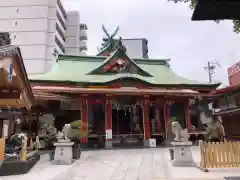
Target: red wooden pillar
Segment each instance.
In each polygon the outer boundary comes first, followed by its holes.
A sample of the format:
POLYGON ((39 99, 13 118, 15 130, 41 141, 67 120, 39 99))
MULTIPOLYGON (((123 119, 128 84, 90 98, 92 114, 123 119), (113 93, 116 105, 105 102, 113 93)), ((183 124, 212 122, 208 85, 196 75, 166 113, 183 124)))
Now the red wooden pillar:
POLYGON ((185 119, 187 131, 188 130, 192 129, 191 128, 191 121, 189 107, 189 102, 185 103, 185 119))
POLYGON ((149 101, 148 99, 144 99, 142 102, 143 109, 142 114, 143 112, 143 119, 144 135, 144 145, 147 146, 148 146, 148 141, 150 138, 150 125, 149 121, 150 123, 149 118, 149 101))
MULTIPOLYGON (((88 123, 88 100, 82 99, 81 102, 81 118, 82 122, 86 124, 87 125, 88 123)), ((83 137, 82 139, 81 137, 81 142, 83 143, 87 143, 87 137, 83 137)), ((82 129, 83 131, 87 131, 88 130, 87 127, 88 126, 83 126, 82 129)))
POLYGON ((165 129, 165 134, 167 131, 168 126, 167 128, 169 117, 170 119, 170 114, 168 102, 166 99, 164 102, 164 115, 165 129))
POLYGON ((106 99, 105 102, 105 129, 106 133, 105 144, 105 148, 111 148, 112 146, 112 108, 111 101, 110 99, 106 99))

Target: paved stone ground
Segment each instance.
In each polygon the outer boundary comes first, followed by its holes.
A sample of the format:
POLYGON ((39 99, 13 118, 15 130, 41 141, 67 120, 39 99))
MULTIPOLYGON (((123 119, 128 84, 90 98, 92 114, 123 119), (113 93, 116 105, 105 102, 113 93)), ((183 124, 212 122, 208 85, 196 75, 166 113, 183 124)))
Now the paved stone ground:
MULTIPOLYGON (((168 175, 167 164, 165 159, 164 154, 165 149, 131 149, 127 150, 108 150, 94 151, 86 152, 87 156, 84 161, 78 161, 70 170, 66 175, 61 177, 61 180, 65 179, 68 180, 152 180, 167 179, 168 175)), ((55 178, 60 180, 59 177, 55 178)))
MULTIPOLYGON (((168 180, 218 180, 223 179, 224 176, 240 176, 240 168, 232 169, 223 169, 213 170, 209 173, 205 173, 195 167, 189 168, 183 167, 181 168, 172 166, 169 159, 169 153, 167 148, 154 148, 152 149, 134 149, 104 150, 84 151, 81 159, 74 163, 73 165, 67 166, 50 165, 46 156, 43 156, 38 164, 34 167, 30 173, 21 176, 5 177, 0 178, 0 180, 66 180, 168 180)), ((193 147, 193 154, 196 162, 200 161, 200 155, 198 147, 193 147)))

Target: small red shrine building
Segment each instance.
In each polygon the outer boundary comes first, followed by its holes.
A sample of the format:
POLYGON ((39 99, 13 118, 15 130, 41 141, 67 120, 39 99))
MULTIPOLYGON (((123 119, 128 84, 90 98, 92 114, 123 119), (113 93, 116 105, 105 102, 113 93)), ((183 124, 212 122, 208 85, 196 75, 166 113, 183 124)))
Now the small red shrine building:
POLYGON ((15 46, 6 44, 1 41, 6 41, 9 37, 9 33, 0 33, 0 138, 3 136, 6 136, 6 134, 4 135, 4 128, 9 136, 14 132, 14 124, 15 116, 21 116, 25 113, 30 111, 32 106, 35 101, 25 68, 23 62, 22 56, 19 48, 15 46))
POLYGON ((92 127, 87 137, 82 139, 83 144, 91 141, 104 142, 106 148, 111 147, 116 144, 120 144, 126 141, 130 142, 133 141, 144 142, 143 144, 147 145, 150 138, 160 138, 164 139, 167 127, 167 123, 170 118, 174 116, 178 120, 184 128, 191 129, 191 124, 189 106, 189 98, 203 96, 208 96, 212 90, 216 89, 219 84, 208 84, 186 79, 175 74, 169 64, 170 59, 133 59, 127 55, 126 50, 122 43, 121 38, 114 41, 112 35, 97 56, 79 56, 57 55, 55 64, 50 72, 29 77, 35 97, 41 104, 45 104, 47 111, 53 113, 58 121, 62 118, 65 123, 74 116, 75 120, 78 118, 92 127))
POLYGON ((216 90, 213 92, 215 97, 214 98, 214 107, 219 110, 214 113, 214 114, 221 117, 225 129, 226 137, 229 140, 239 140, 240 136, 239 129, 240 123, 239 119, 240 107, 240 85, 236 85, 238 86, 232 86, 216 90))

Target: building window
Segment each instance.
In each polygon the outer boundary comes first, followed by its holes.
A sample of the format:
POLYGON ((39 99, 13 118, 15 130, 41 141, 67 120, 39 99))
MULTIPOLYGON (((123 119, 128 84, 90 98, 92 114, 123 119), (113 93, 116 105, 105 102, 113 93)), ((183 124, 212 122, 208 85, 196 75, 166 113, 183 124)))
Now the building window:
POLYGON ((86 24, 80 24, 80 30, 88 30, 88 29, 86 24))
POLYGON ((16 20, 14 23, 14 26, 17 26, 18 24, 18 22, 16 20))
POLYGON ((87 47, 86 46, 82 46, 81 48, 80 46, 80 52, 88 50, 87 49, 87 47))
POLYGON ((13 39, 15 40, 16 39, 16 35, 13 35, 13 39))
POLYGON ((66 29, 66 27, 64 22, 61 17, 59 13, 57 11, 57 18, 61 24, 64 29, 65 31, 66 29))
POLYGON ((56 29, 60 36, 62 37, 63 41, 65 41, 65 37, 64 34, 57 23, 56 24, 56 29))
POLYGON ((67 18, 67 14, 65 10, 62 5, 61 1, 59 0, 57 2, 57 4, 63 15, 65 19, 67 18))
POLYGON ((80 36, 80 41, 87 40, 87 36, 80 36))
POLYGON ((19 12, 19 9, 16 9, 16 12, 19 12))
POLYGON ((61 42, 60 41, 56 35, 55 37, 55 42, 58 46, 63 52, 64 53, 65 53, 65 49, 61 42))

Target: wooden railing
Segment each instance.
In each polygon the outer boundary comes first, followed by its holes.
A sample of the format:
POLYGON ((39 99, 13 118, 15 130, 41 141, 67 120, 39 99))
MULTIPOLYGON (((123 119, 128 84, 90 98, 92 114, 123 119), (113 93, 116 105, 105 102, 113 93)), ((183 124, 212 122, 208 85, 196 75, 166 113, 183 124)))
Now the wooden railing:
POLYGON ((215 168, 223 168, 236 167, 240 167, 240 142, 232 142, 228 141, 230 142, 220 142, 216 143, 212 142, 204 142, 200 144, 200 148, 201 156, 200 166, 202 169, 215 168))

